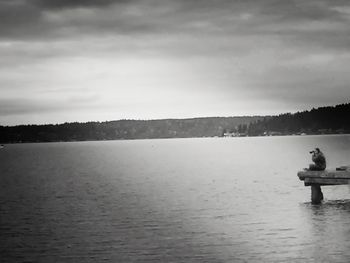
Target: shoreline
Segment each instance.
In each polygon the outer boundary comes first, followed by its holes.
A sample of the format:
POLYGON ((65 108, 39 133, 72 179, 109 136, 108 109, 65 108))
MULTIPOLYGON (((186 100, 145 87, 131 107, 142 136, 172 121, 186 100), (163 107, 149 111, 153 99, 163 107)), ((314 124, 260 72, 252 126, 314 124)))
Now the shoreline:
POLYGON ((21 141, 15 142, 1 142, 2 147, 0 148, 4 148, 7 146, 5 145, 22 144, 47 143, 62 143, 85 142, 96 142, 119 141, 124 141, 147 140, 158 140, 181 139, 209 139, 213 138, 218 139, 227 139, 250 138, 261 138, 284 137, 296 137, 319 136, 337 136, 350 135, 350 133, 333 133, 331 134, 306 134, 302 135, 296 134, 274 135, 268 135, 246 136, 214 136, 192 137, 175 137, 153 138, 138 138, 116 139, 111 139, 93 140, 95 139, 87 140, 76 140, 54 141, 31 141, 19 142, 21 141))

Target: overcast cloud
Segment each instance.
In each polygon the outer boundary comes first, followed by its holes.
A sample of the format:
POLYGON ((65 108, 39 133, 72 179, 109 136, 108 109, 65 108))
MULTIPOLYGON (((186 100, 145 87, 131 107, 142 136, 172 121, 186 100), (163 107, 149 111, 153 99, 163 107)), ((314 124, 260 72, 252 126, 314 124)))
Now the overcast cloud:
POLYGON ((314 107, 349 102, 350 92, 350 2, 334 0, 288 1, 266 0, 119 0, 0 0, 0 125, 10 125, 26 123, 59 123, 67 121, 101 121, 127 118, 140 119, 276 114, 308 109, 314 107))

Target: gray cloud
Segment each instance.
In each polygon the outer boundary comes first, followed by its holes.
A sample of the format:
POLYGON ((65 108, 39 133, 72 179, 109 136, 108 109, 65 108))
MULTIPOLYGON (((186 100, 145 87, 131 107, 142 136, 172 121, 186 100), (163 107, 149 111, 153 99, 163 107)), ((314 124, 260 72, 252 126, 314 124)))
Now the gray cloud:
POLYGON ((30 2, 39 7, 47 9, 52 9, 61 8, 65 9, 65 8, 86 7, 103 7, 119 2, 128 2, 127 0, 123 1, 124 0, 117 0, 119 1, 113 0, 63 0, 30 0, 30 2))
POLYGON ((7 1, 2 1, 0 4, 0 37, 4 38, 26 38, 27 35, 31 35, 33 34, 37 35, 42 27, 46 27, 42 24, 41 15, 41 10, 30 4, 23 1, 13 1, 15 2, 7 1))
POLYGON ((99 27, 103 27, 104 23, 107 27, 109 19, 102 20, 101 25, 96 24, 93 14, 92 16, 80 17, 83 21, 79 24, 79 17, 73 24, 62 23, 62 20, 59 21, 47 20, 46 12, 57 13, 56 18, 60 18, 60 14, 66 10, 83 9, 89 10, 107 8, 108 6, 116 4, 125 4, 131 1, 123 0, 116 1, 112 0, 101 0, 97 1, 91 0, 78 0, 74 1, 62 0, 2 0, 0 3, 0 38, 20 40, 21 39, 27 40, 34 39, 45 39, 65 37, 76 34, 80 30, 88 27, 91 29, 89 33, 94 33, 99 27), (66 29, 74 29, 70 31, 66 29), (62 32, 68 32, 63 34, 62 32))
POLYGON ((68 98, 62 99, 55 99, 53 98, 49 100, 45 99, 35 98, 8 98, 0 99, 0 116, 22 115, 41 114, 47 114, 57 112, 76 110, 88 109, 94 108, 98 98, 94 95, 87 94, 81 93, 80 95, 76 95, 68 96, 68 98))
POLYGON ((0 99, 0 116, 5 116, 23 114, 23 115, 43 113, 44 112, 50 112, 59 111, 61 108, 59 104, 57 103, 51 103, 38 100, 28 99, 0 99))
MULTIPOLYGON (((79 69, 87 65, 80 61, 98 62, 101 68, 107 60, 112 67, 121 61, 133 68, 135 60, 150 62, 150 66, 161 65, 160 60, 170 67, 169 71, 181 72, 173 64, 189 66, 191 79, 199 88, 204 81, 208 91, 210 85, 233 98, 260 100, 274 100, 284 103, 306 105, 329 102, 333 103, 340 102, 349 95, 347 90, 350 47, 350 2, 343 0, 295 0, 289 1, 267 0, 106 0, 0 0, 0 92, 10 92, 28 89, 25 94, 38 87, 46 90, 48 85, 61 90, 73 87, 78 83, 84 87, 83 81, 69 82, 69 78, 74 80, 75 75, 60 69, 58 65, 72 66, 73 71, 79 74, 79 69), (195 79, 198 73, 198 85, 195 79), (69 64, 61 63, 69 60, 69 64)), ((47 104, 30 100, 1 100, 1 114, 21 114, 58 111, 60 103, 47 104)), ((116 72, 109 72, 111 81, 122 85, 115 76, 116 72)), ((187 76, 179 84, 186 85, 187 76)), ((197 89, 190 83, 187 88, 197 89)), ((140 75, 144 72, 139 65, 140 75)), ((146 83, 148 76, 143 76, 146 83)), ((134 71, 127 72, 132 76, 134 71)), ((103 73, 104 69, 98 69, 103 73)))
MULTIPOLYGON (((97 1, 87 0, 71 1, 18 0, 0 2, 0 39, 31 41, 45 41, 52 47, 50 41, 72 40, 91 37, 100 38, 115 36, 134 36, 129 45, 138 46, 136 50, 147 49, 153 45, 158 48, 162 44, 170 52, 190 54, 202 52, 207 55, 211 47, 216 48, 218 53, 224 50, 231 52, 236 48, 240 49, 239 42, 254 41, 264 38, 275 38, 280 42, 292 43, 298 47, 341 49, 348 50, 350 41, 350 19, 342 9, 350 6, 350 3, 342 1, 283 1, 269 0, 255 1, 249 0, 243 1, 213 0, 180 0, 176 1, 164 0, 125 0, 117 1, 107 0, 97 1), (164 38, 175 43, 165 43, 164 38), (233 48, 229 47, 228 42, 232 43, 233 48)), ((116 48, 120 48, 122 44, 117 38, 115 44, 116 48)), ((248 51, 252 46, 243 43, 242 47, 248 51)))
MULTIPOLYGON (((176 1, 166 0, 122 1, 104 0, 95 1, 91 0, 54 0, 48 1, 44 0, 10 1, 0 2, 0 35, 4 37, 15 37, 19 38, 30 37, 49 37, 58 36, 65 37, 80 34, 117 33, 163 33, 190 32, 194 34, 277 34, 285 34, 289 31, 293 34, 297 33, 298 29, 303 32, 302 23, 315 22, 342 23, 347 26, 349 21, 339 9, 335 9, 337 2, 341 7, 350 5, 349 3, 336 1, 282 1, 270 0, 254 1, 250 0, 242 1, 232 1, 224 0, 212 1, 180 0, 176 1)), ((310 32, 317 31, 310 28, 310 32)))
MULTIPOLYGON (((249 0, 200 0, 142 0, 102 0, 98 1, 88 0, 2 0, 0 4, 0 39, 11 41, 22 41, 28 44, 28 49, 24 48, 21 52, 34 57, 49 56, 53 54, 67 53, 71 49, 66 45, 74 45, 81 40, 88 41, 95 39, 93 44, 83 43, 87 48, 102 49, 108 46, 116 51, 122 51, 132 47, 134 52, 145 50, 147 52, 163 52, 190 55, 201 54, 205 56, 213 54, 243 54, 249 52, 256 41, 263 45, 263 42, 285 43, 290 48, 293 44, 295 49, 304 49, 304 53, 311 49, 325 49, 334 52, 340 49, 347 51, 350 49, 350 14, 346 8, 350 8, 350 3, 346 1, 315 0, 307 1, 300 0, 288 1, 266 0, 257 1, 249 0), (33 50, 29 45, 33 41, 44 43, 42 50, 33 50), (98 46, 91 47, 98 42, 99 37, 111 42, 98 46)), ((72 48, 72 52, 78 52, 72 48)))

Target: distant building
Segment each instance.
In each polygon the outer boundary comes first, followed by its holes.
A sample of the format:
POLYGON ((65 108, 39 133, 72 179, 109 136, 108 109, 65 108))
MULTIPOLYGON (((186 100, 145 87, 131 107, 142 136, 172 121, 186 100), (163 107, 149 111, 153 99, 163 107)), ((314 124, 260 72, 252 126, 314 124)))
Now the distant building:
POLYGON ((262 134, 265 136, 279 136, 284 134, 282 132, 272 131, 266 131, 262 134))
POLYGON ((238 133, 234 132, 226 132, 222 135, 225 137, 238 137, 238 133))
POLYGON ((227 132, 222 135, 225 137, 246 137, 247 135, 247 133, 231 132, 227 132))

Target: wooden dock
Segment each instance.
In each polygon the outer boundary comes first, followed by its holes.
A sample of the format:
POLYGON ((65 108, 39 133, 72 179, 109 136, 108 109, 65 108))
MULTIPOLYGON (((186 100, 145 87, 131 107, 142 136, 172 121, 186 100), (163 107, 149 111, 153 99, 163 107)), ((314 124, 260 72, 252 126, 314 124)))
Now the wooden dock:
POLYGON ((307 170, 299 171, 297 175, 298 175, 299 179, 303 181, 305 186, 311 186, 311 200, 313 204, 319 204, 323 199, 323 194, 321 190, 321 186, 337 185, 341 185, 350 184, 350 166, 343 166, 332 170, 316 171, 307 170))

